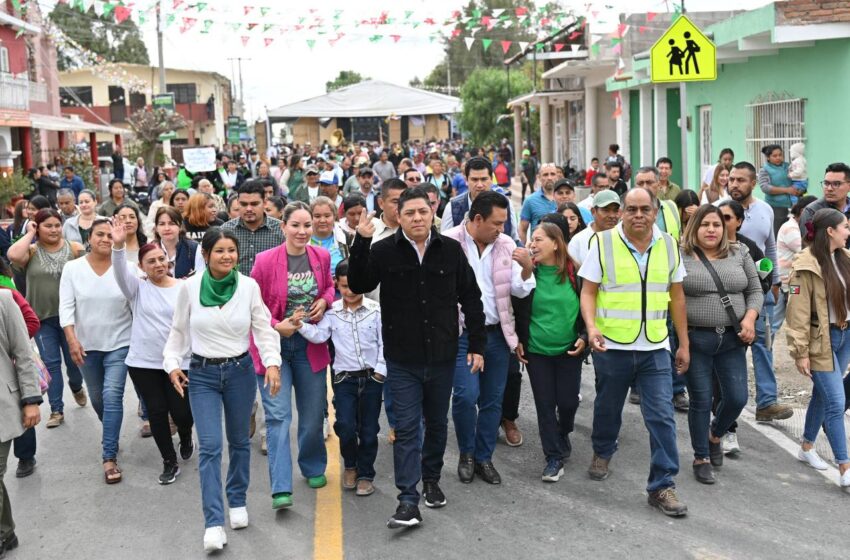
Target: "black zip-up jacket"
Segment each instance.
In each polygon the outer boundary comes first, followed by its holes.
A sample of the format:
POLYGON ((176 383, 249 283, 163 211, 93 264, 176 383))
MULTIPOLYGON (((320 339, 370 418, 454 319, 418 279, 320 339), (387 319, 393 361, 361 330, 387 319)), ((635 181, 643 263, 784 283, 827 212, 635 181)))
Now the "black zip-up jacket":
POLYGON ((403 363, 426 364, 443 363, 456 360, 459 334, 458 303, 462 309, 469 338, 469 352, 483 355, 486 344, 485 320, 481 295, 474 274, 458 242, 440 234, 432 227, 430 243, 420 265, 417 253, 400 229, 392 236, 372 244, 371 239, 356 235, 350 251, 348 285, 356 293, 368 293, 381 284, 380 299, 382 315, 382 329, 385 360, 403 363))

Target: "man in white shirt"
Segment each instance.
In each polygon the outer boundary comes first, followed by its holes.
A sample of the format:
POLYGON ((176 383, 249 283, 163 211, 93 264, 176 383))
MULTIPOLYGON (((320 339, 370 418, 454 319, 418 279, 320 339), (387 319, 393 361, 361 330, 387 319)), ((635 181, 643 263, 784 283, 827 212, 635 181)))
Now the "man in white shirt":
POLYGON ((516 247, 515 242, 502 232, 508 219, 509 205, 506 197, 493 191, 485 191, 478 195, 470 206, 467 219, 461 224, 445 232, 446 236, 458 241, 473 271, 480 290, 484 310, 487 341, 484 357, 485 368, 479 372, 472 372, 466 358, 468 350, 468 336, 465 328, 460 338, 454 378, 452 412, 460 455, 458 471, 461 482, 470 483, 476 475, 489 484, 501 484, 501 478, 492 462, 501 420, 503 396, 507 378, 510 354, 516 351, 518 340, 515 328, 511 297, 526 298, 536 285, 531 258, 527 249, 516 247), (509 284, 503 283, 507 267, 509 271, 509 284))
POLYGON ((605 231, 616 227, 620 217, 620 199, 613 191, 607 190, 599 193, 594 199, 593 207, 590 211, 595 219, 586 228, 571 238, 568 247, 568 253, 575 263, 580 267, 585 260, 592 244, 592 238, 598 232, 605 231))
POLYGON ((596 173, 591 180, 591 194, 576 205, 580 208, 592 209, 594 198, 599 192, 610 189, 610 183, 608 177, 603 173, 596 173))

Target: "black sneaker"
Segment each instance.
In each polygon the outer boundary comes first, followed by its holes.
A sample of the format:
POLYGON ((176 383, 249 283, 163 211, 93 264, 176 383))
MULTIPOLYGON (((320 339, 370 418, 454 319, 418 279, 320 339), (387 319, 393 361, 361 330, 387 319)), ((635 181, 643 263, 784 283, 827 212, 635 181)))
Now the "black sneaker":
POLYGON ((172 484, 180 473, 179 465, 175 462, 176 463, 165 462, 162 474, 159 477, 159 484, 164 485, 172 484))
POLYGON ((560 460, 549 459, 541 477, 544 482, 557 482, 564 473, 564 462, 560 460))
POLYGON ((446 505, 447 501, 445 496, 439 486, 438 482, 434 481, 425 481, 423 484, 423 493, 425 501, 425 505, 430 508, 440 508, 446 505))
POLYGON ((194 440, 190 437, 187 442, 180 441, 179 449, 181 457, 184 461, 188 461, 193 455, 195 450, 195 445, 194 440))
POLYGON ((394 529, 412 527, 419 525, 421 523, 422 519, 419 508, 415 505, 404 503, 400 503, 394 515, 387 521, 387 528, 394 529))
POLYGON ((719 443, 714 443, 709 440, 709 450, 710 462, 712 466, 716 467, 720 467, 723 465, 724 451, 723 453, 722 439, 719 443))
POLYGON ((13 532, 3 540, 2 545, 4 552, 12 550, 18 547, 19 543, 18 539, 15 533, 13 532))
POLYGON ((18 465, 16 471, 16 478, 24 478, 30 476, 34 472, 36 464, 36 459, 35 458, 31 459, 23 459, 19 460, 18 465))
POLYGON ((458 467, 458 474, 459 478, 462 483, 470 483, 474 480, 475 468, 472 454, 462 453, 459 460, 458 467))
POLYGON ((480 463, 476 463, 474 468, 477 475, 484 481, 489 484, 498 485, 496 484, 501 484, 501 477, 491 461, 487 461, 480 463))

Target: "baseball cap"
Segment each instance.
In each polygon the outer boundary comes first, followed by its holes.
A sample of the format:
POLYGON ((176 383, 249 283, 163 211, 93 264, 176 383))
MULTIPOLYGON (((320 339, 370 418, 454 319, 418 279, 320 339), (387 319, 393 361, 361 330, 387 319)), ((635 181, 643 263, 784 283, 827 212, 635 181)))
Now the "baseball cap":
POLYGON ((375 176, 374 175, 374 173, 371 167, 365 166, 358 171, 358 175, 362 176, 363 175, 367 174, 375 176))
POLYGON ((325 171, 320 174, 319 183, 327 185, 337 185, 337 178, 336 174, 332 171, 325 171))
POLYGON ((621 205, 620 197, 612 190, 604 190, 597 193, 594 197, 592 207, 601 208, 614 204, 621 205))
POLYGON ((555 183, 554 188, 553 190, 556 191, 560 189, 565 187, 574 192, 574 188, 572 184, 566 179, 560 179, 555 183))
POLYGON ((318 174, 319 172, 317 166, 313 165, 310 165, 305 168, 305 175, 310 174, 318 174))

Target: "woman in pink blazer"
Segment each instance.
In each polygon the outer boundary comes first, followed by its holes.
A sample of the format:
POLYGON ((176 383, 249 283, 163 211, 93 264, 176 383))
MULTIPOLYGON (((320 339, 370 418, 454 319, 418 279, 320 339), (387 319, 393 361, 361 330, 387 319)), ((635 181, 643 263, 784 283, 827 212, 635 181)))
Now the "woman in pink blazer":
POLYGON ((252 343, 251 347, 266 419, 269 468, 274 509, 292 507, 292 466, 290 448, 290 427, 292 415, 291 396, 294 386, 298 418, 298 462, 301 472, 312 489, 326 486, 325 472, 327 459, 323 433, 324 412, 326 405, 326 369, 330 361, 327 344, 310 344, 297 332, 300 322, 297 317, 304 313, 304 321, 317 323, 334 301, 335 290, 330 268, 330 256, 326 249, 309 245, 312 232, 312 218, 308 206, 301 202, 292 202, 283 211, 283 228, 286 240, 282 246, 258 254, 251 275, 259 284, 263 300, 271 312, 272 326, 281 334, 281 391, 274 397, 264 385, 263 368, 252 343))

